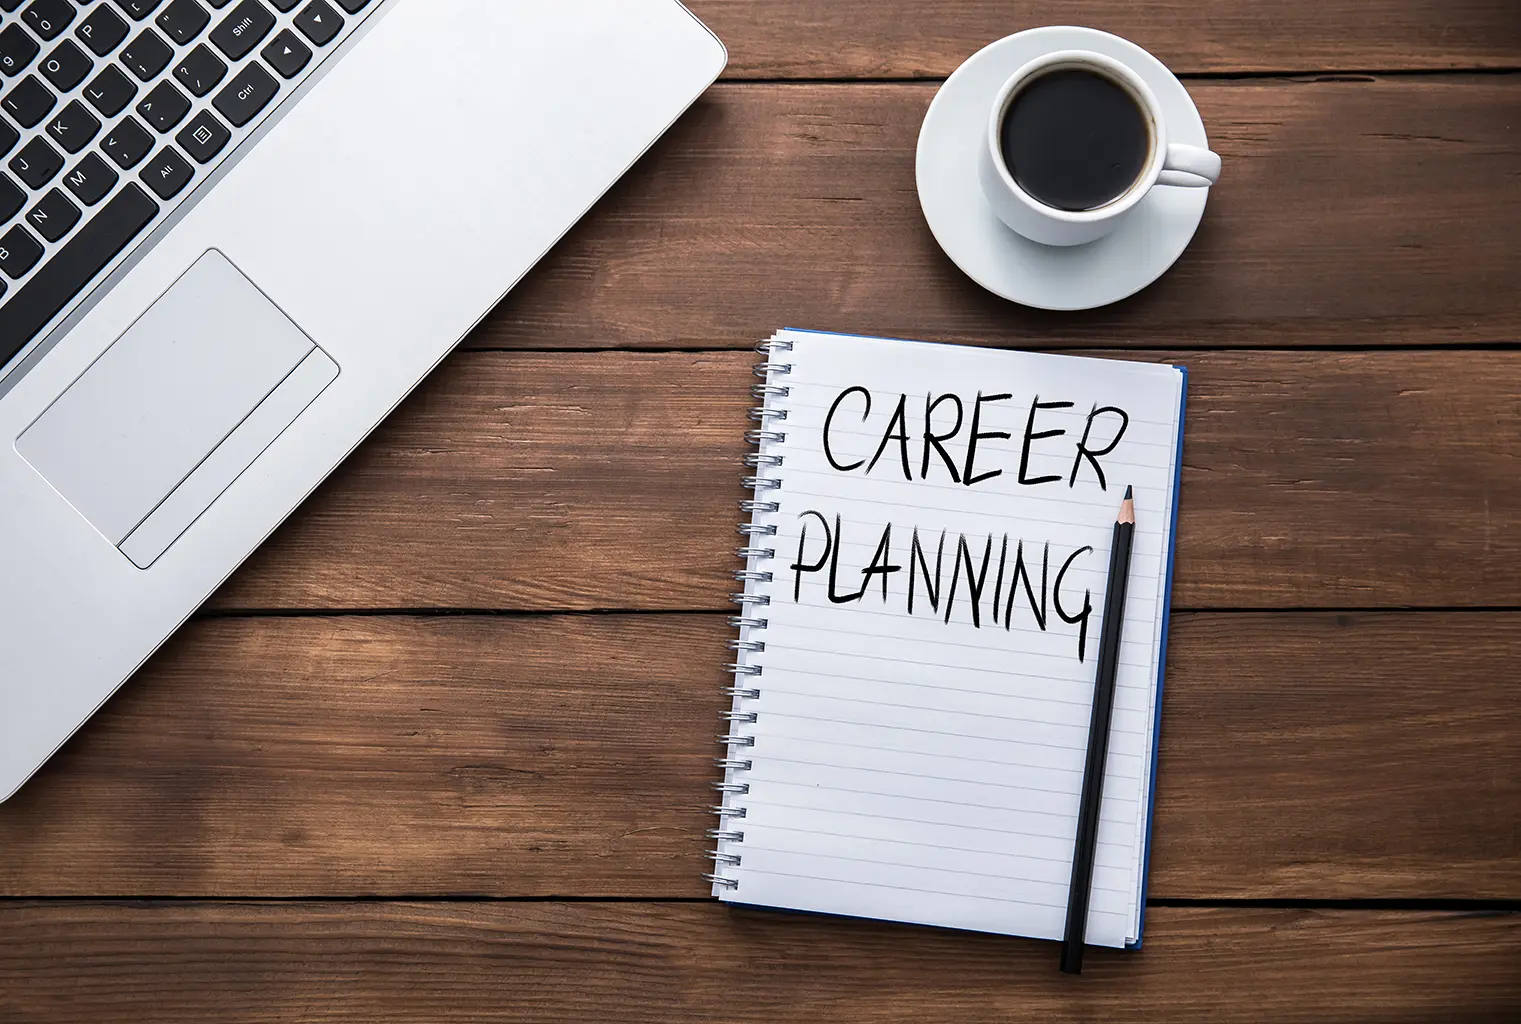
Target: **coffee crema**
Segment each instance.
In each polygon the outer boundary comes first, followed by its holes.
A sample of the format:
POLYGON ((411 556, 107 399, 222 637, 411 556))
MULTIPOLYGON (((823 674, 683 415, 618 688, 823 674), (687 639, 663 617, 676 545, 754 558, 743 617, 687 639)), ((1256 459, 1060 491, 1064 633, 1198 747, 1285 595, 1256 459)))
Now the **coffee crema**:
POLYGON ((1088 69, 1063 67, 1036 76, 1016 92, 1004 114, 1000 132, 1001 153, 1006 167, 1021 189, 1042 204, 1064 211, 1095 210, 1123 196, 1142 175, 1153 147, 1149 119, 1129 91, 1105 75, 1088 69))

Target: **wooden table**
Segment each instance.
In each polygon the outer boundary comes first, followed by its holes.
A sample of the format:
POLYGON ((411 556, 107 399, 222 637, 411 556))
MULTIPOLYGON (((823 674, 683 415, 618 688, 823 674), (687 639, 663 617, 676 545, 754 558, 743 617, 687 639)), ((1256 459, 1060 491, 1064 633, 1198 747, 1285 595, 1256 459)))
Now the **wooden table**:
POLYGON ((1243 1020, 1480 1021, 1521 1019, 1521 40, 1515 0, 939 0, 693 0, 731 50, 730 71, 465 344, 0 816, 0 1021, 874 1021, 1243 1020), (782 325, 1181 361, 1193 371, 1146 949, 1131 956, 1093 951, 1082 979, 1059 977, 1053 944, 724 909, 700 882, 722 672, 752 343, 782 325), (914 194, 914 139, 938 82, 977 47, 1012 30, 1052 22, 1091 24, 1136 39, 1185 76, 1226 167, 1195 242, 1169 276, 1130 301, 1082 315, 1044 315, 998 301, 961 276, 930 239, 914 194))

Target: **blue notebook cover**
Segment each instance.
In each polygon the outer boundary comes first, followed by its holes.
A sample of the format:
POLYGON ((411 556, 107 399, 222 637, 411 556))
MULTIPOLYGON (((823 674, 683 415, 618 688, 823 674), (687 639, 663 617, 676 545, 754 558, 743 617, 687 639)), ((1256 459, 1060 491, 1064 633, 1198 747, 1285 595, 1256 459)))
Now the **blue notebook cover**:
POLYGON ((1148 803, 1149 809, 1143 855, 1140 919, 1136 941, 1127 945, 1126 949, 1140 949, 1143 942, 1146 918, 1146 899, 1149 886, 1149 865, 1155 816, 1156 784, 1159 760, 1161 722, 1176 552, 1184 435, 1188 385, 1188 368, 1176 365, 1183 378, 1179 409, 1171 521, 1169 525, 1169 555, 1166 573, 1165 599, 1161 639, 1161 654, 1157 670, 1156 702, 1150 775, 1151 787, 1148 803))

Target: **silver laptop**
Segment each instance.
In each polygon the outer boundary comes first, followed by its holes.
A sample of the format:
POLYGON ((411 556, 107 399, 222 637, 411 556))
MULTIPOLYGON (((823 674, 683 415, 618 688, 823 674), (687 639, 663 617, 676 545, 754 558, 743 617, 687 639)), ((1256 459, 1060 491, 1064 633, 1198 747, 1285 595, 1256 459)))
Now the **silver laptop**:
POLYGON ((0 505, 0 799, 10 796, 345 457, 711 82, 727 59, 719 40, 672 0, 0 0, 0 505))

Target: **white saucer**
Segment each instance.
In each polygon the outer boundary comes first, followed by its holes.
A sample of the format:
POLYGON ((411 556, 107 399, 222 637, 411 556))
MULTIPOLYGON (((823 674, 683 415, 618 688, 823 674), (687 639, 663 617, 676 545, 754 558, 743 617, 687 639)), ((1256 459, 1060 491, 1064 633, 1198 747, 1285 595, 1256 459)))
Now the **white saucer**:
POLYGON ((988 45, 964 62, 941 87, 926 114, 918 142, 916 176, 921 205, 931 231, 947 255, 973 280, 1004 298, 1033 307, 1068 310, 1098 307, 1129 296, 1157 279, 1175 262, 1195 233, 1206 204, 1208 188, 1155 186, 1110 235, 1082 246, 1054 247, 1031 242, 1001 223, 984 197, 978 179, 978 160, 991 104, 1000 87, 1021 65, 1047 52, 1083 48, 1118 59, 1133 68, 1154 92, 1164 112, 1169 140, 1204 147, 1208 145, 1203 123, 1187 91, 1159 60, 1129 41, 1102 31, 1080 27, 1052 26, 1023 31, 988 45))

